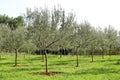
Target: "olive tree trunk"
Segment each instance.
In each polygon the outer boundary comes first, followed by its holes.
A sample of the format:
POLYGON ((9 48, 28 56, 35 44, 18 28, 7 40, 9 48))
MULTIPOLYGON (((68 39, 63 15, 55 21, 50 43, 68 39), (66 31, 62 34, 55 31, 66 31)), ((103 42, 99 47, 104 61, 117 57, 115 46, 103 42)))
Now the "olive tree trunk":
POLYGON ((47 53, 45 49, 45 60, 46 72, 48 72, 48 62, 47 53))
POLYGON ((90 61, 94 62, 94 50, 92 50, 91 54, 91 58, 92 60, 90 61))
POLYGON ((16 67, 18 63, 17 63, 18 51, 19 50, 15 49, 15 65, 16 67))
POLYGON ((78 53, 78 49, 77 47, 75 53, 76 51, 76 67, 79 67, 79 57, 78 53))

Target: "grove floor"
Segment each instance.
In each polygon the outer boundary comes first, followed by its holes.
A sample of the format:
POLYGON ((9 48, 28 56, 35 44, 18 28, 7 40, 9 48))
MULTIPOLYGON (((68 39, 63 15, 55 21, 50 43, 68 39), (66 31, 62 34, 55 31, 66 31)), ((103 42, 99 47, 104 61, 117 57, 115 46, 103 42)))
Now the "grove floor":
POLYGON ((72 56, 70 55, 66 56, 62 56, 62 58, 59 57, 59 55, 48 55, 48 65, 49 71, 56 72, 61 72, 60 74, 52 75, 54 76, 40 75, 35 75, 32 73, 37 72, 45 72, 45 62, 42 62, 41 60, 41 56, 39 55, 26 55, 25 58, 23 54, 18 55, 18 66, 16 67, 14 67, 14 55, 8 54, 2 54, 2 58, 0 61, 0 80, 120 80, 120 56, 116 55, 117 56, 105 56, 105 59, 102 59, 101 56, 95 56, 94 58, 94 62, 91 62, 91 57, 85 56, 79 56, 79 67, 75 67, 76 65, 76 56, 72 56))

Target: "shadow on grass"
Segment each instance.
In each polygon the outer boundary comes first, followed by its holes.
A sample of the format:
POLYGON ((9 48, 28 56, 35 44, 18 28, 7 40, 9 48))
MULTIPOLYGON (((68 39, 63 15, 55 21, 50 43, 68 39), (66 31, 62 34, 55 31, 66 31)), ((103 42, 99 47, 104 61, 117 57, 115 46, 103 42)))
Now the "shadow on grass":
POLYGON ((0 65, 13 65, 15 63, 11 62, 6 62, 4 63, 0 63, 0 65))
POLYGON ((63 60, 59 61, 55 62, 57 61, 54 62, 53 60, 51 64, 48 65, 51 66, 56 66, 59 65, 57 66, 62 65, 67 65, 71 63, 71 62, 75 62, 75 60, 70 60, 62 61, 63 60))
POLYGON ((42 59, 40 55, 39 56, 27 59, 25 60, 30 61, 41 60, 42 59))
POLYGON ((120 65, 120 59, 116 61, 115 65, 120 65))
POLYGON ((112 62, 120 60, 120 59, 103 59, 99 60, 95 60, 94 62, 112 62))
POLYGON ((7 60, 7 58, 0 58, 0 60, 7 60))
POLYGON ((88 74, 97 75, 102 74, 115 73, 119 73, 120 70, 117 70, 113 68, 108 69, 106 68, 93 68, 85 70, 77 71, 74 73, 72 74, 75 75, 84 75, 88 74))
POLYGON ((1 74, 3 72, 11 73, 9 72, 15 72, 28 71, 29 72, 30 71, 43 70, 45 68, 19 68, 15 67, 14 69, 2 70, 0 70, 1 74))
POLYGON ((106 60, 105 61, 111 62, 120 60, 120 59, 108 59, 106 60))

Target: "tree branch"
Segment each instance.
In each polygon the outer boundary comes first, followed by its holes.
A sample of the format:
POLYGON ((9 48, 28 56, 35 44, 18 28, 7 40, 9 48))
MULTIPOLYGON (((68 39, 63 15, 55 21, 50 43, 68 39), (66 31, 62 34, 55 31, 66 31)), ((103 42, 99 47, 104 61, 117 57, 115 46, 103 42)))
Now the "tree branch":
POLYGON ((60 40, 61 39, 58 39, 54 41, 47 45, 46 48, 47 48, 53 44, 60 40))

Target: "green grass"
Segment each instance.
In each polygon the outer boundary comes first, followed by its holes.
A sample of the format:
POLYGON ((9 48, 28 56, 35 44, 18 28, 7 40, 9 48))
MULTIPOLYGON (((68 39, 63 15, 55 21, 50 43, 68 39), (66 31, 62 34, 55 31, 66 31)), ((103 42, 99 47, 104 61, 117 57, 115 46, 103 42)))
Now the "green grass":
POLYGON ((26 55, 26 58, 23 57, 23 55, 19 55, 18 58, 18 63, 19 63, 17 67, 14 67, 14 55, 8 55, 2 54, 2 59, 0 61, 0 80, 120 80, 120 66, 119 62, 120 60, 120 56, 105 56, 105 59, 101 59, 101 56, 95 56, 94 60, 96 61, 92 62, 91 61, 91 57, 83 56, 79 56, 79 67, 75 67, 76 63, 76 57, 74 56, 64 56, 60 59, 58 55, 48 55, 49 72, 50 71, 55 71, 62 72, 64 73, 53 75, 55 76, 38 75, 34 75, 31 73, 36 72, 43 72, 45 71, 45 67, 44 62, 41 62, 41 56, 39 55, 26 55))

